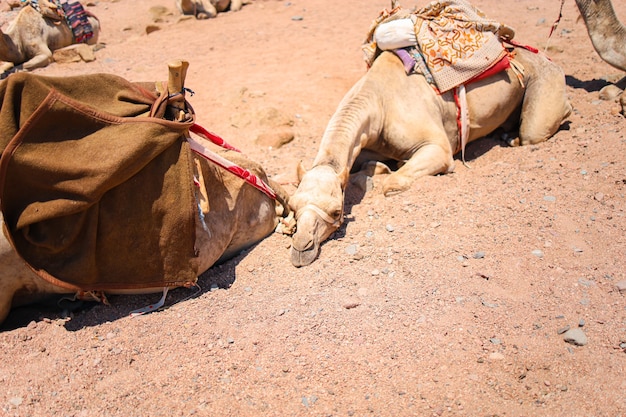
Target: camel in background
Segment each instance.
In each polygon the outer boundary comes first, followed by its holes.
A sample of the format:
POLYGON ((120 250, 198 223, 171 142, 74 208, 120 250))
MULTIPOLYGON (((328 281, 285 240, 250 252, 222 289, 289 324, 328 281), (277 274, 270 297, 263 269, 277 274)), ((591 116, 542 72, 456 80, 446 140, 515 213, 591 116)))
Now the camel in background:
MULTIPOLYGON (((51 62, 53 51, 72 45, 76 40, 72 30, 58 13, 56 5, 45 0, 40 0, 39 4, 40 12, 28 5, 22 8, 14 20, 10 24, 5 32, 0 31, 0 61, 6 61, 0 68, 2 72, 10 70, 14 67, 25 70, 30 70, 46 66, 51 62)), ((100 23, 95 16, 87 14, 87 19, 91 26, 93 35, 85 41, 89 46, 97 43, 100 30, 100 23)))
POLYGON ((176 0, 176 8, 182 13, 186 15, 192 15, 199 19, 215 18, 217 14, 227 10, 234 11, 240 10, 243 4, 243 0, 176 0))
MULTIPOLYGON (((592 43, 596 51, 604 61, 618 69, 626 71, 626 28, 618 19, 610 0, 575 0, 585 24, 592 43)), ((622 109, 621 113, 626 117, 626 93, 622 91, 619 99, 622 109)))

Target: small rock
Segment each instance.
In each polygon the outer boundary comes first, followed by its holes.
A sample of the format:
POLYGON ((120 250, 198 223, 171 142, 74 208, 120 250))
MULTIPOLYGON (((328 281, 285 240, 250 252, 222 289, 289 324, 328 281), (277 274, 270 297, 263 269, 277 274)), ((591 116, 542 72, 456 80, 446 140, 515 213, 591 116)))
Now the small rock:
POLYGON ((150 24, 152 25, 147 25, 145 29, 146 34, 149 34, 159 30, 161 30, 161 29, 158 25, 154 25, 150 24))
POLYGON ((86 44, 80 43, 81 44, 76 44, 66 47, 58 49, 53 52, 53 60, 58 63, 68 63, 84 61, 85 62, 90 62, 95 60, 95 56, 92 47, 86 44))
POLYGON ((348 301, 342 305, 343 308, 348 309, 352 309, 357 307, 361 304, 359 302, 355 301, 348 301))
POLYGON ((552 202, 556 201, 556 197, 552 196, 545 196, 543 197, 544 201, 552 202))
POLYGON ((626 280, 623 280, 618 282, 617 281, 616 286, 617 290, 621 293, 626 293, 626 280))
POLYGON ((275 128, 271 131, 262 133, 257 136, 256 141, 258 145, 274 149, 278 149, 294 140, 295 136, 292 127, 283 127, 279 128, 275 128))
POLYGON ((297 15, 299 16, 294 16, 290 19, 293 21, 301 21, 303 20, 303 16, 301 16, 297 15))
POLYGON ((22 404, 23 400, 23 398, 21 397, 14 397, 9 400, 9 403, 15 407, 17 407, 22 404))
POLYGON ((481 251, 479 251, 475 253, 474 252, 473 257, 475 259, 483 259, 485 256, 485 252, 481 251))
POLYGON ((560 328, 557 331, 558 334, 563 334, 570 330, 570 326, 568 325, 565 326, 560 328))
POLYGON ((532 253, 533 255, 539 258, 543 258, 544 254, 542 250, 538 249, 536 249, 532 251, 532 253))
POLYGON ((388 223, 385 227, 388 232, 393 232, 395 230, 393 226, 389 224, 388 223))
POLYGON ((574 328, 576 329, 571 329, 566 332, 563 336, 565 342, 578 346, 585 346, 588 342, 586 334, 579 328, 574 328))
POLYGON ((357 253, 358 249, 358 245, 354 244, 350 244, 345 250, 346 254, 353 256, 357 253))

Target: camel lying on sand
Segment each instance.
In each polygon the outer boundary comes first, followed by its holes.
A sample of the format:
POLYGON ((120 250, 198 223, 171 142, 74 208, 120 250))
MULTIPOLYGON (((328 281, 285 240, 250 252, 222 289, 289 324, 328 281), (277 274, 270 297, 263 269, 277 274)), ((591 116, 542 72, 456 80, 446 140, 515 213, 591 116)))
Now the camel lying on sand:
MULTIPOLYGON (((196 227, 196 247, 199 253, 195 267, 199 275, 206 271, 215 264, 230 259, 245 249, 257 243, 272 233, 277 226, 280 216, 285 214, 287 195, 279 185, 269 180, 260 165, 233 151, 223 151, 222 155, 238 165, 248 170, 270 184, 273 190, 279 195, 279 199, 273 200, 234 175, 224 173, 223 169, 199 157, 194 158, 201 167, 203 182, 210 208, 203 210, 203 223, 197 218, 196 227)), ((5 320, 11 308, 34 303, 55 294, 75 294, 76 291, 54 285, 33 272, 16 253, 7 241, 4 234, 0 232, 0 325, 5 320)), ((134 294, 163 292, 163 287, 136 290, 109 290, 106 294, 134 294)))
MULTIPOLYGON (((320 244, 342 225, 344 208, 344 192, 352 166, 362 150, 368 150, 379 156, 381 160, 396 160, 402 163, 401 167, 387 176, 383 183, 383 194, 390 195, 408 190, 421 176, 452 172, 454 168, 453 154, 460 149, 455 102, 452 91, 439 95, 423 76, 415 74, 407 76, 402 62, 391 52, 383 52, 368 71, 344 97, 325 130, 317 155, 310 170, 299 169, 300 184, 288 202, 295 213, 297 225, 292 244, 291 259, 294 266, 304 266, 313 262, 319 254, 320 244)), ((484 137, 500 127, 510 128, 519 121, 519 145, 535 144, 546 140, 554 134, 572 110, 566 96, 564 72, 544 56, 517 47, 515 60, 524 67, 523 85, 511 69, 467 85, 467 99, 470 120, 469 141, 484 137)))
MULTIPOLYGON (((626 27, 618 20, 610 0, 575 0, 584 21, 594 48, 602 59, 609 64, 621 70, 626 71, 626 27)), ((626 92, 622 92, 620 96, 620 102, 622 109, 622 115, 626 116, 626 92)))
MULTIPOLYGON (((72 30, 54 9, 49 9, 47 0, 39 2, 41 13, 29 6, 25 6, 10 25, 5 32, 0 31, 0 61, 6 61, 0 68, 2 72, 8 71, 15 66, 19 66, 19 69, 28 70, 47 66, 50 62, 54 51, 77 43, 72 30)), ((98 19, 88 14, 87 18, 91 26, 93 34, 85 43, 92 45, 97 43, 100 27, 98 19)))
POLYGON ((159 95, 113 75, 103 74, 55 78, 26 73, 15 74, 0 83, 0 118, 6 128, 0 135, 0 220, 4 233, 0 233, 0 325, 13 307, 35 302, 52 294, 73 294, 102 297, 102 293, 110 294, 151 293, 173 287, 194 285, 198 276, 215 264, 230 258, 266 237, 275 230, 280 218, 288 215, 287 192, 268 178, 261 166, 213 137, 212 143, 194 135, 187 146, 182 139, 198 129, 193 112, 185 113, 183 80, 186 67, 176 61, 170 68, 170 80, 164 93, 159 95), (54 137, 53 150, 39 136, 54 137), (70 118, 78 127, 67 129, 67 120, 58 117, 70 118), (16 108, 20 118, 28 118, 28 123, 19 123, 15 116, 16 108), (21 100, 21 109, 12 104, 21 100), (68 117, 67 105, 74 109, 68 117))
POLYGON ((182 13, 186 15, 193 15, 199 19, 204 19, 216 17, 218 12, 219 13, 223 12, 227 10, 236 11, 240 10, 244 0, 176 0, 177 9, 182 13))

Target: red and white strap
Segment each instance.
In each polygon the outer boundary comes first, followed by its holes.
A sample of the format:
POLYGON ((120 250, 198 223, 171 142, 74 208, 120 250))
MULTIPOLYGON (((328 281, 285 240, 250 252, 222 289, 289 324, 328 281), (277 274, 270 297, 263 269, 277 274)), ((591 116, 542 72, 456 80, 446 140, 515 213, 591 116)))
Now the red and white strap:
POLYGON ((220 137, 210 132, 196 123, 190 128, 190 132, 194 133, 196 137, 189 136, 187 139, 190 145, 192 151, 243 179, 251 185, 264 193, 272 199, 276 199, 276 195, 269 185, 260 178, 246 169, 235 164, 223 157, 210 150, 204 142, 209 141, 223 148, 239 152, 241 151, 229 144, 220 137))

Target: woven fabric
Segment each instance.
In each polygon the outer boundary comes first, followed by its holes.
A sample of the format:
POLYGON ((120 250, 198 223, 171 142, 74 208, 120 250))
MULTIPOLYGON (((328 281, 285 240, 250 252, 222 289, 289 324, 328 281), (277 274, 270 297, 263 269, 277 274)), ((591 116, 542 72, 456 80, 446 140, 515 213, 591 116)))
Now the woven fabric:
POLYGON ((82 5, 78 2, 69 3, 64 1, 61 5, 66 21, 72 31, 76 43, 85 43, 93 37, 93 28, 89 22, 88 17, 82 5))
POLYGON ((434 2, 416 13, 418 20, 416 24, 416 35, 421 52, 432 75, 440 91, 445 92, 475 77, 501 59, 505 54, 505 50, 497 34, 501 24, 485 18, 484 14, 467 2, 459 0, 444 1, 434 2))

